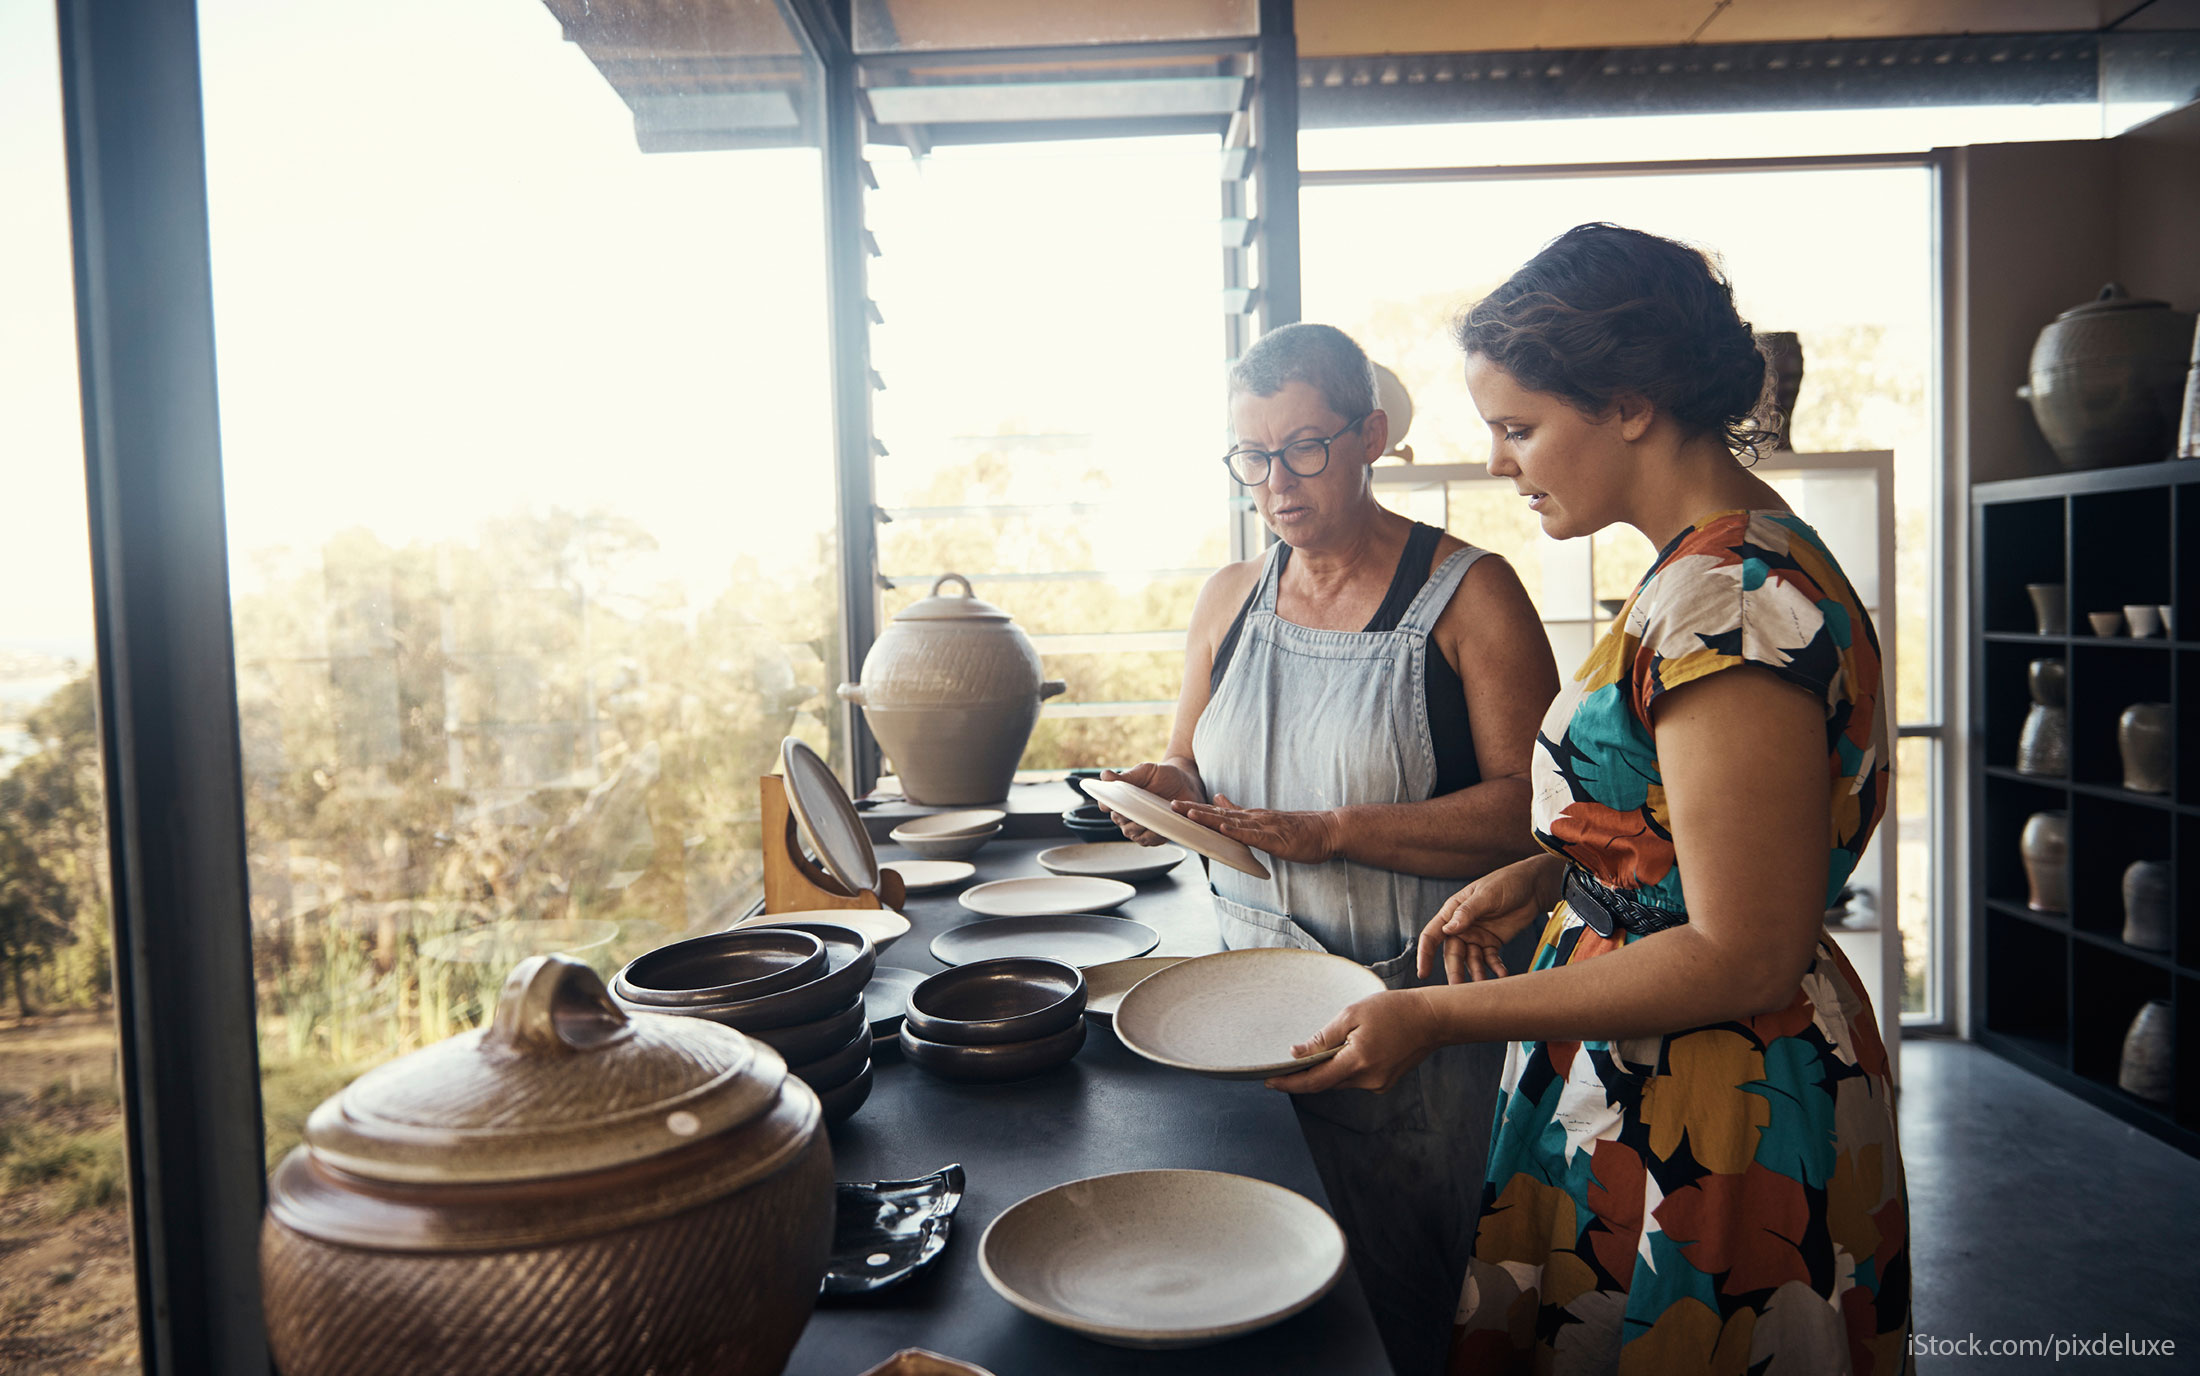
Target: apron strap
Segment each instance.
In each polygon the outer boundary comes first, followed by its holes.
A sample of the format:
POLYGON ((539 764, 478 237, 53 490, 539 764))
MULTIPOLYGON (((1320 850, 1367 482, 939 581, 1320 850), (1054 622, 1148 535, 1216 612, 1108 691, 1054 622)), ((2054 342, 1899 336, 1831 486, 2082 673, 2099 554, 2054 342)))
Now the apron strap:
POLYGON ((1490 551, 1468 545, 1445 560, 1423 586, 1399 622, 1397 630, 1414 632, 1424 638, 1430 634, 1472 565, 1490 551))
POLYGON ((1289 547, 1284 541, 1276 540, 1270 547, 1265 557, 1264 570, 1248 608, 1248 617, 1254 613, 1276 613, 1282 560, 1289 547))

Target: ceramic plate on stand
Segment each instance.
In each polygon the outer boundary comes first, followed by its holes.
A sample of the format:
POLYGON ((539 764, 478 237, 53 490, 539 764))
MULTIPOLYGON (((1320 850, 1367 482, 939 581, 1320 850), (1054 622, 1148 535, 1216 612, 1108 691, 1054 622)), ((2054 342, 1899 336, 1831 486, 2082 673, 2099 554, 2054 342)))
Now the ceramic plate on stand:
POLYGON ((1292 948, 1260 948, 1224 952, 1187 960, 1142 979, 1122 997, 1115 1013, 1114 1031, 1127 1048, 1160 1064, 1222 1079, 1261 1079, 1307 1067, 1334 1054, 1334 1050, 1296 1059, 1290 1049, 1311 1037, 1349 1004, 1383 990, 1383 981, 1364 965, 1336 955, 1292 948))
POLYGON ((1049 876, 998 880, 976 886, 963 892, 958 900, 966 909, 990 917, 1014 917, 1101 912, 1110 910, 1136 894, 1131 884, 1112 879, 1075 876, 1049 876))
POLYGON ((875 851, 848 793, 825 761, 803 742, 792 736, 783 739, 781 761, 787 799, 799 826, 824 868, 853 892, 877 892, 881 879, 875 851))
POLYGON ((1121 780, 1090 780, 1084 788, 1091 798, 1136 824, 1241 872, 1263 879, 1272 877, 1250 847, 1175 812, 1169 804, 1155 795, 1121 780))
POLYGON ((885 867, 901 874, 906 892, 913 894, 933 892, 960 884, 975 876, 975 866, 966 861, 921 860, 897 860, 885 867))
POLYGON ((1110 916, 1080 914, 1005 918, 970 923, 941 934, 931 942, 931 954, 945 965, 960 965, 998 957, 1029 956, 1045 957, 1081 968, 1142 956, 1158 944, 1158 934, 1145 924, 1110 916))
POLYGON ((1186 1347, 1215 1342, 1270 1326, 1314 1304, 1336 1284, 1346 1264, 1346 1244, 1338 1225, 1323 1208, 1285 1187, 1239 1175, 1198 1170, 1144 1170, 1075 1180, 1032 1195, 999 1214, 979 1241, 979 1262, 984 1279, 1004 1298, 1028 1314, 1102 1342, 1136 1348, 1186 1347))
POLYGON ((1184 859, 1186 852, 1175 845, 1147 846, 1123 841, 1056 846, 1042 851, 1035 858, 1041 867, 1056 875, 1108 878, 1134 884, 1166 874, 1184 859))

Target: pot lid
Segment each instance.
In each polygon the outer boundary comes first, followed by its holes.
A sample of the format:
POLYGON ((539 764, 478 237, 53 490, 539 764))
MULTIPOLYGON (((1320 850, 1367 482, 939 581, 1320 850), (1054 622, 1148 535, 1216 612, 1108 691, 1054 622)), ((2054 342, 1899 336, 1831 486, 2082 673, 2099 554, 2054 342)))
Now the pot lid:
POLYGON ((2062 312, 2056 319, 2061 320, 2095 316, 2112 312, 2139 309, 2169 309, 2168 303, 2158 299, 2132 297, 2120 283, 2111 282, 2103 286, 2095 299, 2062 312))
POLYGON ((313 1112, 302 1134, 313 1154, 331 1166, 366 1178, 407 1183, 511 1182, 601 1170, 661 1155, 753 1120, 779 1097, 787 1071, 776 1054, 731 1029, 699 1019, 623 1012, 592 968, 566 955, 546 955, 525 960, 506 978, 490 1026, 455 1036, 371 1070, 313 1112))
POLYGON ((800 827, 825 869, 853 893, 878 890, 882 878, 875 850, 844 786, 823 759, 803 742, 791 736, 782 740, 781 761, 789 804, 800 827))
POLYGON ((962 575, 950 572, 936 579, 928 596, 917 601, 894 617, 893 621, 1010 621, 1010 615, 991 603, 975 598, 970 581, 962 575), (950 582, 960 584, 962 590, 959 594, 943 595, 941 589, 950 582))

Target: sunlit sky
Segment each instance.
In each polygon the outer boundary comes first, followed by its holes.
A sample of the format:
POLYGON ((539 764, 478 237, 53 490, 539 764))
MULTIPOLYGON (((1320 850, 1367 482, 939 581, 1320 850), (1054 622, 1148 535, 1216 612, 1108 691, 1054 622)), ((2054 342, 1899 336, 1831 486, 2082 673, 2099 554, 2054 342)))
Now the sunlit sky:
MULTIPOLYGON (((363 524, 390 543, 465 536, 484 517, 523 506, 611 507, 654 532, 697 605, 721 588, 734 559, 809 560, 832 509, 818 162, 809 151, 640 155, 626 109, 543 7, 514 0, 396 0, 366 8, 324 0, 201 0, 223 449, 237 578, 266 546, 310 551, 338 529, 363 524)), ((921 164, 881 149, 876 294, 890 313, 879 337, 882 501, 958 435, 1013 429, 1090 433, 1131 472, 1158 483, 1196 459, 1197 481, 1143 498, 1149 520, 1128 513, 1113 557, 1142 567, 1211 521, 1221 339, 1213 142, 950 149, 921 164)), ((1768 204, 1763 180, 1656 179, 1307 190, 1308 312, 1348 316, 1368 299, 1469 291, 1582 218, 1620 218, 1720 248, 1763 328, 1921 317, 1930 289, 1927 231, 1859 240, 1839 213, 1862 194, 1919 203, 1918 173, 1781 178, 1768 204)), ((0 555, 0 643, 89 640, 90 612, 58 88, 49 0, 0 0, 0 456, 11 526, 0 555)), ((2087 106, 1489 124, 1306 134, 1307 167, 1400 166, 1849 151, 2098 133, 2099 110, 2087 106)), ((1431 399, 1417 428, 1470 422, 1431 399)))

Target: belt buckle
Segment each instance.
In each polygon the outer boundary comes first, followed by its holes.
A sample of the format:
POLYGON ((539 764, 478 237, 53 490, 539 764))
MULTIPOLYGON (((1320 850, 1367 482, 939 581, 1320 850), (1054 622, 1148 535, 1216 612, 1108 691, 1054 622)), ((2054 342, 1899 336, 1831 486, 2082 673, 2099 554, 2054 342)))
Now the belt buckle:
POLYGON ((1609 938, 1614 935, 1616 928, 1614 916, 1601 900, 1582 884, 1576 875, 1570 872, 1562 888, 1562 896, 1573 910, 1579 913, 1588 927, 1599 936, 1609 938))

